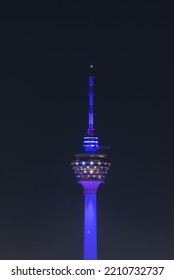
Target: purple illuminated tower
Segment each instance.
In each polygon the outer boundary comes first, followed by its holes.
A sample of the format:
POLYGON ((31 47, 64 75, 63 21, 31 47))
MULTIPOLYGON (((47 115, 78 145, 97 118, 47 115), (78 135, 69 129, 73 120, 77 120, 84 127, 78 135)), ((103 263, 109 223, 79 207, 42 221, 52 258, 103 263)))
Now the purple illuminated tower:
MULTIPOLYGON (((96 198, 97 190, 100 184, 104 182, 105 177, 109 169, 110 163, 108 159, 106 154, 102 151, 102 147, 99 147, 98 142, 98 137, 94 133, 93 119, 94 115, 93 110, 94 83, 94 82, 93 74, 89 76, 89 121, 88 126, 87 135, 84 136, 83 145, 85 149, 85 153, 76 154, 75 159, 72 163, 72 167, 78 182, 82 185, 84 192, 85 199, 84 216, 84 260, 97 260, 97 217, 96 198)), ((93 68, 92 64, 89 68, 93 68)))

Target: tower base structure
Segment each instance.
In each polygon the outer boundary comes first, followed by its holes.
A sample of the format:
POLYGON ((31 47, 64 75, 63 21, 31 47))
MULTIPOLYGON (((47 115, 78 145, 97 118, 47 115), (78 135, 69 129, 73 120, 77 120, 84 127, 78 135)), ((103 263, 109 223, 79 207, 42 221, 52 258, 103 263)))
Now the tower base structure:
POLYGON ((97 180, 95 181, 79 181, 79 182, 83 187, 85 199, 84 212, 84 260, 96 260, 97 258, 97 192, 98 186, 103 182, 98 180, 97 180))

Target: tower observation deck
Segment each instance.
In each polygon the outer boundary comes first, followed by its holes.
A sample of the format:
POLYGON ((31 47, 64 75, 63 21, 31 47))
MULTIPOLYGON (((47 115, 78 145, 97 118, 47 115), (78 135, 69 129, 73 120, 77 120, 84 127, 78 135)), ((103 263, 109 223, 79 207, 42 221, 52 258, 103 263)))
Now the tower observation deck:
MULTIPOLYGON (((98 141, 98 137, 94 133, 94 122, 93 124, 94 117, 93 108, 94 86, 94 79, 93 75, 89 75, 89 114, 87 134, 83 137, 83 145, 85 149, 84 153, 80 153, 75 155, 75 159, 71 164, 77 180, 77 182, 81 184, 83 188, 85 197, 84 218, 84 259, 89 260, 93 260, 97 259, 97 217, 96 198, 97 190, 100 184, 103 183, 108 171, 111 164, 105 152, 102 152, 102 147, 100 147, 98 141)), ((90 67, 93 68, 92 64, 90 67)))

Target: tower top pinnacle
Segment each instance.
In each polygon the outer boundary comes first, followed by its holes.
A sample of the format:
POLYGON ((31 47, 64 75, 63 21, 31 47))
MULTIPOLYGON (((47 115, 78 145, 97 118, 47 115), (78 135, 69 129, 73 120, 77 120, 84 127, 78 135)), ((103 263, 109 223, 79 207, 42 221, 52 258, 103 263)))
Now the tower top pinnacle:
POLYGON ((94 76, 94 69, 95 69, 93 64, 90 64, 89 67, 89 76, 94 76))

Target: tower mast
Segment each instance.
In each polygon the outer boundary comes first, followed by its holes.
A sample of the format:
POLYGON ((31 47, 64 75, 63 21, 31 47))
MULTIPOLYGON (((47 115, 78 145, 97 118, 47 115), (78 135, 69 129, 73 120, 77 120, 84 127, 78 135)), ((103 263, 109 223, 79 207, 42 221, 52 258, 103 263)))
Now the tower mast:
POLYGON ((94 125, 93 121, 94 117, 93 108, 93 104, 94 88, 94 80, 93 76, 90 75, 89 80, 89 115, 88 130, 88 135, 93 135, 94 133, 94 127, 93 127, 94 125))

